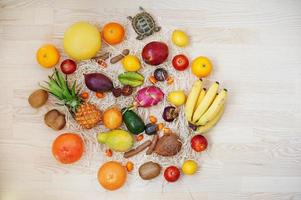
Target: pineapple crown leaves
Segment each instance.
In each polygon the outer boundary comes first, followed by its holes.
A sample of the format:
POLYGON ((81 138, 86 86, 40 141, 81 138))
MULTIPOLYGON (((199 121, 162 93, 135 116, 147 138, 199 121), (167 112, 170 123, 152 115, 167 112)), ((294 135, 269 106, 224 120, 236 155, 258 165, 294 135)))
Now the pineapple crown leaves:
POLYGON ((61 101, 65 105, 73 112, 71 113, 75 113, 78 106, 83 102, 76 91, 76 81, 74 81, 71 88, 69 86, 67 81, 67 77, 65 78, 56 68, 54 72, 50 77, 49 75, 49 82, 45 81, 46 85, 47 86, 40 86, 44 89, 61 101))

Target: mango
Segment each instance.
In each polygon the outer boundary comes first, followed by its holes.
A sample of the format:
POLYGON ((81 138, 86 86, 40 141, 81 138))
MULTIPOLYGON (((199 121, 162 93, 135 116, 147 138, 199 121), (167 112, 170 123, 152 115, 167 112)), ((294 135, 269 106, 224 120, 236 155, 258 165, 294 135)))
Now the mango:
POLYGON ((97 141, 100 143, 105 144, 111 149, 115 151, 121 152, 125 152, 129 150, 133 147, 134 141, 133 136, 128 132, 124 130, 115 129, 117 130, 113 130, 106 132, 98 133, 97 136, 97 141))

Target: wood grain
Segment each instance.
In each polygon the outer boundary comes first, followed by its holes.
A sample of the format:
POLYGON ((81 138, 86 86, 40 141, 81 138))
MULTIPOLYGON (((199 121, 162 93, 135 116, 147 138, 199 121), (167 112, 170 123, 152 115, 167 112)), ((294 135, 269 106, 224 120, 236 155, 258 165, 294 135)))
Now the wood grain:
POLYGON ((43 1, 31 0, 0 0, 0 82, 1 86, 0 105, 0 200, 55 199, 160 199, 246 200, 301 200, 301 37, 301 1, 294 0, 282 1, 266 0, 260 1, 218 0, 214 1, 196 0, 145 1, 91 0, 84 1, 62 0, 43 1), (178 28, 185 29, 191 36, 191 44, 188 48, 190 58, 201 54, 209 56, 213 61, 216 70, 209 80, 223 80, 223 84, 231 91, 227 108, 223 117, 218 126, 207 135, 211 146, 201 157, 202 164, 198 175, 189 177, 185 176, 175 184, 159 184, 155 181, 143 182, 132 176, 124 188, 116 192, 107 192, 99 187, 95 175, 101 161, 101 155, 97 156, 87 153, 83 160, 73 166, 64 166, 56 162, 51 155, 50 145, 57 134, 45 126, 41 121, 48 107, 35 110, 30 108, 27 103, 28 94, 36 88, 39 81, 44 81, 50 71, 38 67, 35 58, 35 52, 40 45, 48 42, 56 44, 63 53, 61 40, 64 31, 73 21, 86 20, 100 24, 113 20, 126 22, 126 16, 136 14, 140 5, 152 13, 156 18, 159 24, 167 30, 178 28))

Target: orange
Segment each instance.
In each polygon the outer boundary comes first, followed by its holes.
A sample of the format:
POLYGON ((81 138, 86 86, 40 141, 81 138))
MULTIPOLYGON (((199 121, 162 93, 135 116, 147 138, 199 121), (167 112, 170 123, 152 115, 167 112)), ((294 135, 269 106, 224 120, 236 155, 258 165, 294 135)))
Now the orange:
POLYGON ((114 45, 119 43, 123 41, 124 40, 125 32, 124 27, 118 23, 113 22, 109 22, 111 23, 106 24, 103 29, 102 34, 103 38, 107 44, 114 45))
POLYGON ((36 54, 36 58, 39 64, 44 67, 46 68, 50 68, 56 65, 58 62, 60 58, 60 55, 58 51, 54 45, 48 44, 44 44, 46 45, 41 46, 38 50, 36 54))
POLYGON ((193 74, 200 78, 202 77, 206 77, 207 76, 211 73, 212 69, 212 64, 210 60, 206 57, 200 56, 196 58, 195 58, 192 63, 191 69, 193 74))
POLYGON ((70 164, 75 162, 79 160, 81 157, 83 153, 84 149, 84 143, 82 139, 78 134, 72 133, 66 133, 59 135, 54 141, 52 145, 52 153, 56 159, 60 162, 64 164, 70 164))
POLYGON ((110 129, 116 129, 120 127, 122 123, 122 115, 119 109, 115 107, 113 107, 104 111, 103 116, 103 122, 104 126, 105 126, 110 129))
POLYGON ((125 182, 127 177, 127 173, 125 167, 124 167, 118 162, 114 161, 110 161, 105 163, 99 168, 98 175, 98 180, 101 186, 108 190, 114 190, 118 189, 123 186, 125 182))

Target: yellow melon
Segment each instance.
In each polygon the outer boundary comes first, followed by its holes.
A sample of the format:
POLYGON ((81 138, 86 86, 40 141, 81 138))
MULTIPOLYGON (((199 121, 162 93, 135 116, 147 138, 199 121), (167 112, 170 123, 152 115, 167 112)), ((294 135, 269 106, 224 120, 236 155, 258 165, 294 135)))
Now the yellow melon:
POLYGON ((95 56, 100 49, 101 47, 101 35, 97 28, 97 27, 86 22, 77 22, 69 27, 66 31, 64 35, 64 49, 68 56, 78 61, 82 60, 89 59, 95 56))

